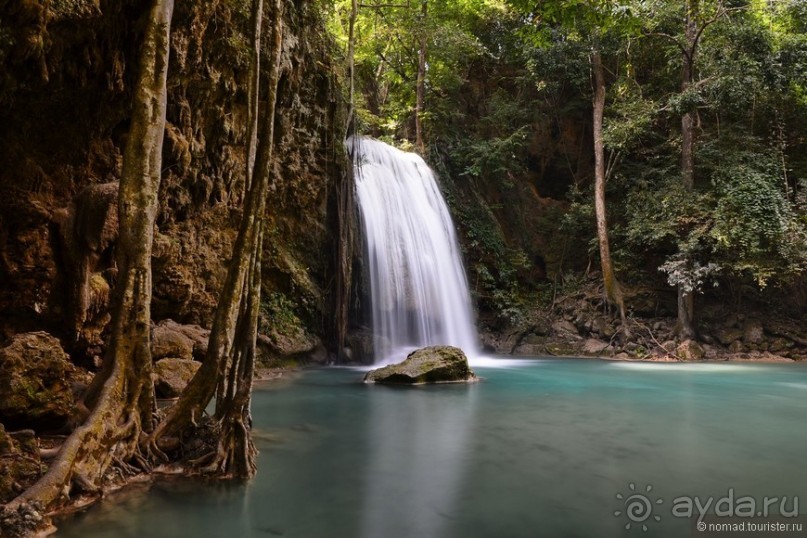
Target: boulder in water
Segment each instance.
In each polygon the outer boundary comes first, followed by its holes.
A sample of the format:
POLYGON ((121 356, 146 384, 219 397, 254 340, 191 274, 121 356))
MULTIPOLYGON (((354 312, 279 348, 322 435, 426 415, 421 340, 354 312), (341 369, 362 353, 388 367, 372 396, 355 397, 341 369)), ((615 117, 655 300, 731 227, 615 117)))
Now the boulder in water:
POLYGON ((468 365, 467 357, 461 349, 450 346, 431 346, 416 350, 407 356, 404 361, 368 372, 364 379, 365 383, 397 384, 404 385, 415 385, 433 383, 451 383, 474 382, 479 380, 468 365))

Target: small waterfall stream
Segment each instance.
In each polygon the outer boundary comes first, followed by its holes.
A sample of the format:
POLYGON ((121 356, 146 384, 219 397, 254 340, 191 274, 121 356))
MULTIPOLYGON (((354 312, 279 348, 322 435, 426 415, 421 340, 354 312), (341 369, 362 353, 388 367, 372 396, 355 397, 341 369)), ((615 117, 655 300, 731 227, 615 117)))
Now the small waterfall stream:
POLYGON ((434 174, 420 156, 402 151, 382 142, 367 138, 354 138, 349 142, 354 150, 356 188, 367 252, 367 266, 370 274, 375 358, 375 363, 387 363, 400 360, 412 349, 429 345, 452 345, 462 348, 470 357, 478 354, 477 336, 474 326, 470 296, 454 227, 434 174))

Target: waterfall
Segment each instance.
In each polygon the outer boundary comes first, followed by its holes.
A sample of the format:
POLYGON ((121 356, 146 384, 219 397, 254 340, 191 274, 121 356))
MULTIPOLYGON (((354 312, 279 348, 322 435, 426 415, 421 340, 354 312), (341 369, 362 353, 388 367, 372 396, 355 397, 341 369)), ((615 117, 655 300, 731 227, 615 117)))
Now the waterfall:
POLYGON ((371 289, 375 363, 386 363, 400 360, 412 349, 429 345, 451 345, 461 348, 471 357, 478 353, 470 296, 454 227, 434 174, 420 156, 402 151, 382 142, 367 138, 352 138, 349 142, 354 152, 356 189, 363 227, 371 289))

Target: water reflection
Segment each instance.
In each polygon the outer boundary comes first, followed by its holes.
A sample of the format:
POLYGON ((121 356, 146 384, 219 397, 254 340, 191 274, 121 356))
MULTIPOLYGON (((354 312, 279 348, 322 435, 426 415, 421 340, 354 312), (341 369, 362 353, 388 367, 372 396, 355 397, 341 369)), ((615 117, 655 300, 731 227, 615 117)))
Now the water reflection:
POLYGON ((388 387, 369 387, 371 412, 365 431, 369 460, 365 468, 361 536, 365 538, 393 537, 434 537, 446 535, 443 528, 458 514, 460 490, 464 476, 468 472, 469 452, 476 414, 478 386, 448 387, 429 388, 399 389, 388 387))
POLYGON ((222 484, 158 485, 146 494, 115 503, 107 501, 57 534, 69 538, 174 538, 185 535, 198 538, 282 536, 286 538, 468 538, 558 536, 637 537, 614 512, 624 507, 614 494, 652 485, 654 495, 664 499, 662 518, 645 535, 675 538, 691 534, 687 520, 670 516, 670 501, 679 495, 724 496, 730 487, 745 495, 807 498, 807 469, 804 465, 807 365, 748 365, 754 372, 708 365, 622 367, 606 361, 521 361, 514 367, 476 370, 486 380, 476 385, 404 388, 362 385, 360 372, 346 368, 307 372, 285 389, 256 391, 253 409, 261 452, 258 476, 246 486, 222 484))

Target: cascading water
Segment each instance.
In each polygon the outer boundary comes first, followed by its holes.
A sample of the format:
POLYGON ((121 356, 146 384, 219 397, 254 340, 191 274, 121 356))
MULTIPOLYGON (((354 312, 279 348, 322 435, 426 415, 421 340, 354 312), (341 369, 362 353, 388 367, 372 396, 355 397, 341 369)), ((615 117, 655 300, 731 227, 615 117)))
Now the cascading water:
POLYGON ((357 197, 363 223, 371 288, 375 359, 376 364, 400 360, 410 349, 431 345, 451 345, 461 348, 470 356, 478 355, 477 337, 474 327, 470 296, 453 224, 433 173, 420 156, 402 151, 377 140, 355 137, 350 142, 354 153, 357 197))

